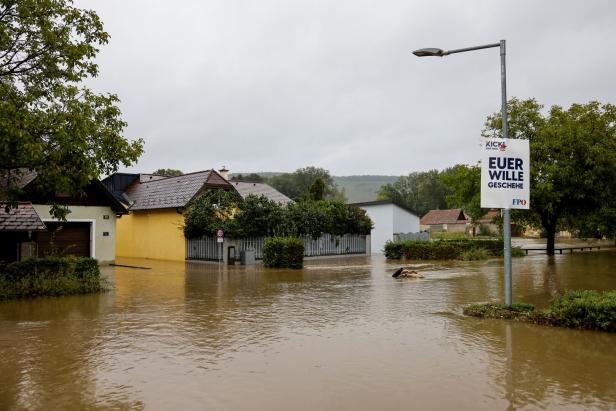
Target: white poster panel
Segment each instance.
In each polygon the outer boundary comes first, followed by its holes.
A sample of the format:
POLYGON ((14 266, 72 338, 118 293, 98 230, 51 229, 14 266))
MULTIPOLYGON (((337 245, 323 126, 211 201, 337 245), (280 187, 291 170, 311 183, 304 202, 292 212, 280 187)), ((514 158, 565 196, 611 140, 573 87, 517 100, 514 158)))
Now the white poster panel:
POLYGON ((482 140, 481 155, 481 208, 490 208, 530 209, 530 153, 528 140, 511 139, 487 138, 482 140))

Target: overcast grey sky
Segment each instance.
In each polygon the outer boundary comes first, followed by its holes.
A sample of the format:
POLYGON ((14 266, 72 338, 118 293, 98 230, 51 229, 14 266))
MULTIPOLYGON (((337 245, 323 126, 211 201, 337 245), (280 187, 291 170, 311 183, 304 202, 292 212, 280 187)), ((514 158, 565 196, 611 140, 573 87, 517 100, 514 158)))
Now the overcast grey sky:
POLYGON ((241 1, 235 0, 180 1, 126 0, 78 0, 75 5, 96 10, 112 38, 97 57, 101 75, 89 84, 97 91, 119 94, 128 138, 144 137, 147 150, 132 171, 150 172, 158 168, 177 168, 187 172, 226 166, 233 172, 268 171, 290 171, 309 165, 324 167, 334 175, 367 174, 401 174, 479 160, 478 138, 486 116, 500 109, 499 50, 491 49, 439 58, 416 58, 410 51, 423 47, 458 48, 507 40, 508 97, 534 97, 547 106, 594 100, 616 103, 616 1, 473 1, 346 0, 332 1, 276 0, 241 1))

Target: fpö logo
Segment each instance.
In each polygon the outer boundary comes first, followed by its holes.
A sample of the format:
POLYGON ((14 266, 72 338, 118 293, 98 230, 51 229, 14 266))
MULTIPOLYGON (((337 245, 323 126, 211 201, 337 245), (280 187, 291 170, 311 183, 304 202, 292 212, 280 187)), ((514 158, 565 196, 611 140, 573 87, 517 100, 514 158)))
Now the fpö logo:
POLYGON ((486 142, 486 149, 489 150, 496 150, 504 152, 505 151, 507 146, 506 145, 504 141, 501 142, 497 141, 490 141, 486 142))
POLYGON ((512 205, 524 206, 527 205, 527 200, 525 199, 513 199, 512 201, 512 205))

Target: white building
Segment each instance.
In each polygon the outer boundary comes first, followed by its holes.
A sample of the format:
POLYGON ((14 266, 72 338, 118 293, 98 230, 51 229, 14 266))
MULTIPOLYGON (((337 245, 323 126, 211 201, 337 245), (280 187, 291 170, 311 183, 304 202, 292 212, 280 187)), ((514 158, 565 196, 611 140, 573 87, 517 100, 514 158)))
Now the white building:
POLYGON ((351 205, 364 209, 375 225, 371 233, 371 248, 372 254, 378 254, 383 253, 385 243, 389 240, 393 240, 394 233, 415 233, 420 231, 420 218, 403 207, 393 203, 391 200, 383 200, 370 202, 356 203, 351 205))

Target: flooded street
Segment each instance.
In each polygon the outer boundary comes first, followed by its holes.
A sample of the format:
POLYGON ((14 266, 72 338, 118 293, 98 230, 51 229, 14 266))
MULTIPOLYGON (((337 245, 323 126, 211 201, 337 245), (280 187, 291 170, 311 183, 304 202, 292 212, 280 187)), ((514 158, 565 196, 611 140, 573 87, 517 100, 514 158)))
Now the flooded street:
MULTIPOLYGON (((390 278, 400 263, 388 264, 382 256, 308 260, 303 270, 293 271, 197 263, 176 263, 147 260, 122 260, 117 263, 149 266, 150 270, 106 266, 104 270, 115 290, 101 295, 0 302, 0 409, 249 409, 253 410, 322 409, 479 409, 492 410, 549 408, 568 409, 612 409, 616 407, 616 335, 463 317, 461 308, 469 303, 502 300, 502 261, 406 263, 427 276, 422 280, 390 278)), ((616 290, 616 250, 556 255, 534 255, 513 259, 513 300, 545 307, 551 296, 567 289, 616 290)))

